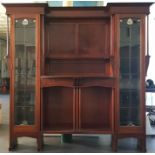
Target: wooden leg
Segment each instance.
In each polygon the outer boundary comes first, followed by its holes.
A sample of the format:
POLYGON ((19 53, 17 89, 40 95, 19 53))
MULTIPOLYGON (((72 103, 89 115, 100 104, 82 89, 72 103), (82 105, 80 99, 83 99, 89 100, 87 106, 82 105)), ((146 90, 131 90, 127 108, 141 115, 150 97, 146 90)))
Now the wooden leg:
POLYGON ((112 135, 112 142, 111 140, 112 150, 113 152, 117 152, 117 136, 116 135, 112 135))
POLYGON ((9 150, 10 151, 11 151, 15 150, 18 144, 18 142, 17 137, 14 137, 10 139, 9 150))
POLYGON ((142 152, 146 152, 146 137, 144 136, 140 136, 142 137, 138 138, 138 149, 142 152))
POLYGON ((37 148, 38 146, 37 150, 40 151, 43 149, 43 135, 39 135, 37 139, 37 148))
POLYGON ((141 149, 140 138, 137 138, 137 149, 140 150, 141 149))

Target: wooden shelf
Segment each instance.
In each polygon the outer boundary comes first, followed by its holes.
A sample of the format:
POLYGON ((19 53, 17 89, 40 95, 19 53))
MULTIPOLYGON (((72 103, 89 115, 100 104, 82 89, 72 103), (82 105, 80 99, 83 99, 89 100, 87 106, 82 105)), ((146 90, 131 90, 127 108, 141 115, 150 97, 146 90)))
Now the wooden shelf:
POLYGON ((15 87, 16 91, 24 91, 35 92, 34 87, 35 89, 35 85, 31 86, 19 85, 17 86, 19 87, 15 87))
POLYGON ((81 129, 77 131, 75 130, 71 130, 66 128, 64 131, 64 129, 60 130, 56 129, 58 130, 54 130, 50 128, 45 128, 44 130, 43 128, 43 133, 46 134, 111 134, 112 130, 110 128, 98 129, 81 129))
POLYGON ((120 106, 120 109, 123 109, 121 110, 126 109, 138 109, 140 107, 136 106, 138 107, 134 106, 134 108, 131 104, 131 106, 120 106))
POLYGON ((23 108, 33 107, 34 109, 35 105, 16 105, 16 108, 22 108, 25 107, 23 108))
POLYGON ((99 55, 95 56, 87 55, 80 55, 82 56, 78 55, 79 56, 75 55, 51 55, 49 54, 44 57, 48 60, 52 59, 65 60, 63 59, 70 60, 75 60, 86 59, 90 60, 88 59, 93 59, 96 60, 94 59, 105 60, 109 60, 114 56, 105 56, 99 55))
POLYGON ((95 74, 90 73, 86 74, 72 74, 60 75, 62 74, 56 75, 43 75, 42 74, 41 79, 47 79, 52 78, 50 79, 55 78, 99 78, 110 79, 114 79, 114 77, 110 76, 106 76, 102 74, 95 74))

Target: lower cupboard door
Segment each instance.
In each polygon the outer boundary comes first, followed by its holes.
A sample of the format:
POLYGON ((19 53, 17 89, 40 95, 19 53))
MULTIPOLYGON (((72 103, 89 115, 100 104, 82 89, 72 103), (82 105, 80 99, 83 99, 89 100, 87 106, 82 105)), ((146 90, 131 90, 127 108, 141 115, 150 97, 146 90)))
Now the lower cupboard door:
POLYGON ((74 126, 74 104, 74 89, 70 87, 56 86, 52 87, 43 89, 43 101, 44 99, 43 108, 43 127, 45 131, 68 131, 73 130, 74 126))
POLYGON ((92 86, 88 87, 80 88, 79 93, 79 124, 80 130, 84 130, 101 131, 110 131, 112 127, 112 88, 107 88, 100 86, 92 86))

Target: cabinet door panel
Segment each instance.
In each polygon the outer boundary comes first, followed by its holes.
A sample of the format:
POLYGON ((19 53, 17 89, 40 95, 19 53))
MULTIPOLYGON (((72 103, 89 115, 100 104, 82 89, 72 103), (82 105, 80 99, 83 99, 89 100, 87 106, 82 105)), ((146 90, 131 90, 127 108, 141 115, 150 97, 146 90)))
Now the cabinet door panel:
POLYGON ((91 87, 80 88, 80 115, 79 121, 81 130, 87 130, 91 129, 98 130, 110 130, 111 128, 112 117, 111 115, 112 97, 112 89, 110 88, 106 88, 98 86, 89 86, 91 87))
POLYGON ((61 22, 57 23, 56 22, 52 22, 47 26, 48 32, 47 39, 49 43, 48 47, 49 49, 47 50, 51 53, 50 54, 54 56, 54 55, 61 56, 62 54, 66 55, 70 55, 75 54, 75 24, 73 23, 65 23, 61 22), (67 40, 66 38, 67 36, 67 40))
POLYGON ((140 56, 142 55, 142 51, 140 47, 141 46, 140 37, 140 33, 141 27, 140 29, 141 24, 141 20, 140 18, 132 17, 125 17, 120 19, 120 89, 119 93, 120 99, 120 126, 140 126, 141 124, 141 119, 140 121, 141 113, 141 108, 140 93, 141 85, 140 87, 141 82, 140 73, 141 73, 140 68, 140 56))
POLYGON ((43 107, 43 121, 44 119, 43 126, 44 130, 50 130, 54 131, 55 130, 57 131, 73 130, 74 124, 74 93, 75 93, 73 88, 60 86, 54 86, 56 87, 44 88, 43 93, 43 98, 44 102, 43 107))
POLYGON ((15 118, 15 125, 34 125, 35 123, 35 102, 35 96, 36 92, 35 88, 36 78, 36 38, 36 21, 37 20, 28 18, 29 19, 23 18, 19 18, 21 19, 15 19, 15 48, 14 69, 14 80, 15 78, 14 84, 14 88, 15 118))
POLYGON ((103 20, 99 20, 93 23, 80 23, 79 26, 79 51, 80 51, 82 55, 86 55, 99 56, 104 57, 104 56, 108 57, 109 55, 109 33, 110 35, 109 28, 109 20, 106 21, 105 19, 103 20))

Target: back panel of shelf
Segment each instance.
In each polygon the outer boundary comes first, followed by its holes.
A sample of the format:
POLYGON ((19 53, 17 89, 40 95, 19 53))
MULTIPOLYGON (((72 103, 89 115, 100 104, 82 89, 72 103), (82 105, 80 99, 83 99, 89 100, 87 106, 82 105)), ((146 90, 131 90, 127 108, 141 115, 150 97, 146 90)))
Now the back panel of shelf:
POLYGON ((96 19, 89 19, 79 18, 77 19, 51 19, 47 21, 45 28, 45 35, 46 43, 45 48, 46 46, 45 53, 45 69, 44 73, 47 75, 57 75, 61 74, 65 75, 74 74, 90 74, 88 73, 101 74, 101 73, 105 76, 112 76, 113 74, 111 61, 110 48, 110 31, 109 27, 110 23, 110 18, 96 19))

